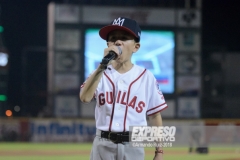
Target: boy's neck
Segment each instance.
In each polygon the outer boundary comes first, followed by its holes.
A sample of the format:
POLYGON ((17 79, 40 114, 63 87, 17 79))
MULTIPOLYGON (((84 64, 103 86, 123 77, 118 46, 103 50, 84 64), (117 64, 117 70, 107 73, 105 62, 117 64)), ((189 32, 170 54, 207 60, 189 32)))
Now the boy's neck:
POLYGON ((132 65, 131 61, 123 63, 112 63, 113 68, 120 73, 125 73, 129 71, 133 66, 133 63, 132 65))

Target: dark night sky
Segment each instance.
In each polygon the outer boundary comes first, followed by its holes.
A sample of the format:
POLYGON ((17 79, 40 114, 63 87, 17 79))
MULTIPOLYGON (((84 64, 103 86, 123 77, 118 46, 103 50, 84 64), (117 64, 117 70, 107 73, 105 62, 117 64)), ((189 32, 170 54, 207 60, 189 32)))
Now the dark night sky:
MULTIPOLYGON (((47 46, 47 5, 52 0, 0 0, 2 11, 1 18, 1 22, 5 29, 4 34, 4 41, 10 53, 10 61, 9 84, 9 105, 16 105, 21 103, 21 57, 24 47, 31 46, 47 46)), ((239 19, 240 21, 239 0, 203 0, 202 17, 202 39, 203 51, 207 48, 223 47, 231 51, 240 52, 240 47, 238 37, 240 37, 240 32, 239 30, 240 26, 239 19)), ((205 53, 203 52, 203 56, 206 56, 205 53)))

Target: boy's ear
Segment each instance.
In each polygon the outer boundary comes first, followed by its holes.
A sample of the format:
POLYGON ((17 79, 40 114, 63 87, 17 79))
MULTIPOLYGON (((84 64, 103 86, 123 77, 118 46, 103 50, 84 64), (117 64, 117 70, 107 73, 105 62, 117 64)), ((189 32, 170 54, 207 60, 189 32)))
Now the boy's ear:
POLYGON ((138 51, 140 47, 140 43, 138 42, 136 43, 135 44, 134 52, 137 52, 138 51))

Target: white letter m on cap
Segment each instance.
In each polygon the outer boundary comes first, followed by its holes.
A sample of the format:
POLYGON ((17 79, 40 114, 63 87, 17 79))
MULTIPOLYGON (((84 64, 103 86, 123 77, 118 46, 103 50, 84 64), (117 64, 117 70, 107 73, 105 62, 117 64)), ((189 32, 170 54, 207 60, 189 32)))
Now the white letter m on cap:
POLYGON ((124 22, 125 19, 121 19, 119 16, 119 18, 114 20, 112 25, 117 25, 122 26, 124 22))

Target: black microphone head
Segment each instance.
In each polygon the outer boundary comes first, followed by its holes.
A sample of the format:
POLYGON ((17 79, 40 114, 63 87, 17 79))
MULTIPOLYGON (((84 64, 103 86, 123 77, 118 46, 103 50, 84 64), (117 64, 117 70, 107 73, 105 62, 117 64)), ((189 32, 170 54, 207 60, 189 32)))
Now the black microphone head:
POLYGON ((114 51, 110 51, 109 54, 110 56, 111 54, 111 60, 116 58, 117 56, 117 55, 114 51))
POLYGON ((117 55, 114 51, 109 51, 109 53, 102 59, 106 59, 104 60, 109 61, 114 59, 118 56, 117 55))

